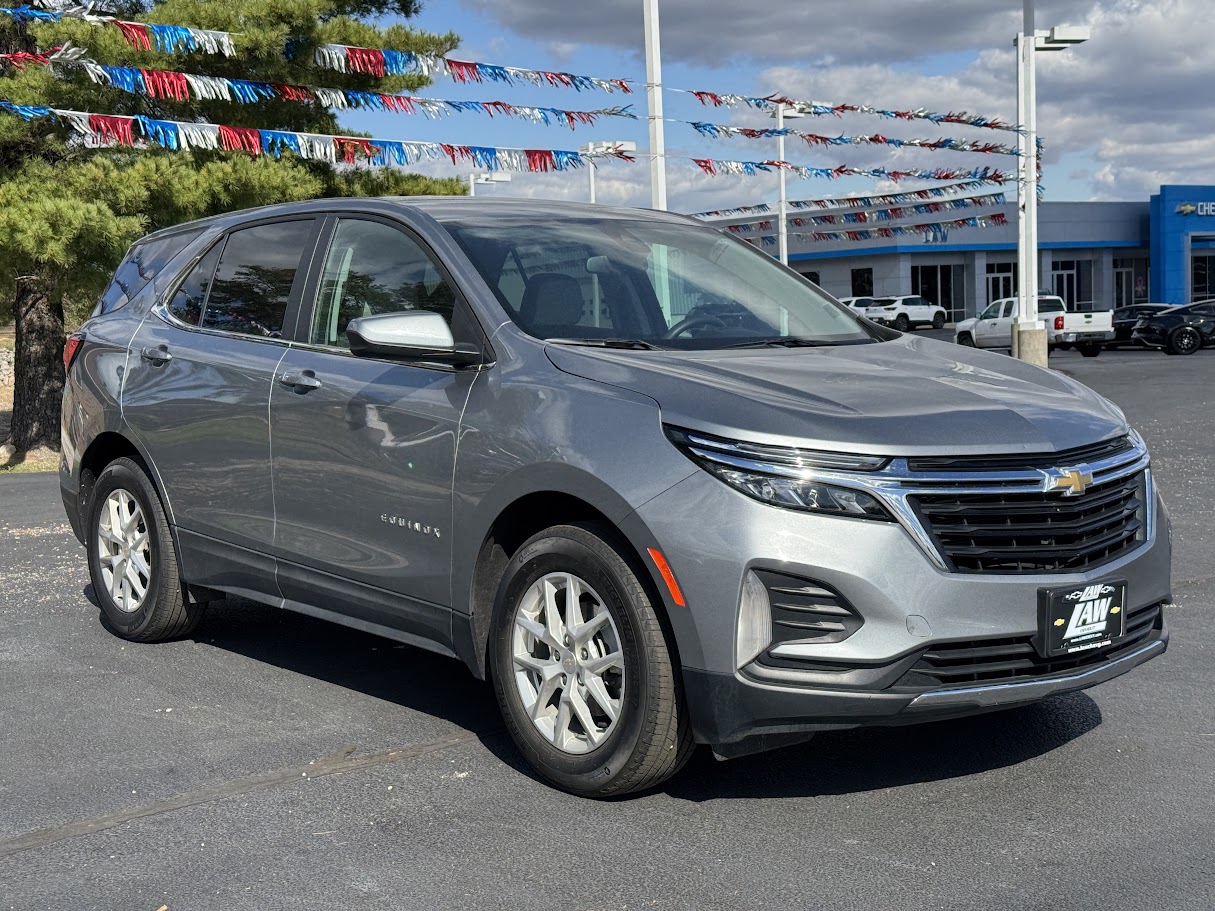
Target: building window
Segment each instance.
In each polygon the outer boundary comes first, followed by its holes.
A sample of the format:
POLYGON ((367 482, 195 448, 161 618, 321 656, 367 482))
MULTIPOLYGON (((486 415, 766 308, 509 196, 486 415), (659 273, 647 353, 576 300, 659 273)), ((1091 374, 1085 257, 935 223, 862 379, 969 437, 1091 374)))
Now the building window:
POLYGON ((1091 311, 1093 307, 1092 260, 1053 260, 1051 274, 1053 291, 1055 295, 1062 298, 1070 310, 1091 311))
POLYGON ((1215 255, 1193 255, 1191 261, 1192 266, 1191 301, 1201 301, 1215 298, 1215 255))
POLYGON ((1016 263, 993 263, 989 262, 986 266, 987 292, 987 303, 1016 296, 1018 289, 1018 276, 1016 263))
POLYGON ((851 289, 853 297, 869 296, 873 296, 873 272, 872 268, 853 268, 851 271, 851 289))
POLYGON ((811 271, 809 272, 803 273, 808 280, 817 285, 821 286, 820 275, 819 271, 811 271))
POLYGON ((913 265, 911 270, 912 292, 945 309, 948 321, 954 322, 965 318, 965 267, 961 265, 913 265))
POLYGON ((1149 295, 1150 278, 1149 261, 1145 256, 1136 258, 1113 258, 1114 282, 1114 295, 1113 306, 1117 308, 1148 301, 1149 295))

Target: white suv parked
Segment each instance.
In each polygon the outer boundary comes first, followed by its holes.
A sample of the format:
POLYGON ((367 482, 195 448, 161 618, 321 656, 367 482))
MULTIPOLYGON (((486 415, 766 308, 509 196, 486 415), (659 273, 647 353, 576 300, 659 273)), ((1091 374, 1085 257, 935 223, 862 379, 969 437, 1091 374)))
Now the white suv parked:
POLYGON ((941 329, 946 323, 946 311, 918 295, 908 295, 882 298, 874 298, 868 309, 868 318, 893 326, 898 331, 907 331, 917 326, 928 325, 935 329, 941 329))
POLYGON ((869 310, 874 304, 874 299, 871 297, 858 296, 860 297, 847 297, 839 298, 840 302, 859 315, 870 318, 869 310))

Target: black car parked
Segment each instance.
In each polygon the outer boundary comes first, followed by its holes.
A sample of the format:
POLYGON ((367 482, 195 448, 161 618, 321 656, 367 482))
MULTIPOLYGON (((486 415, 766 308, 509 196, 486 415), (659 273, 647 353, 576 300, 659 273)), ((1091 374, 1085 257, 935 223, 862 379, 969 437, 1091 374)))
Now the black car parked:
POLYGON ((1193 354, 1205 345, 1215 344, 1215 299, 1172 308, 1155 315, 1140 319, 1136 324, 1132 333, 1132 340, 1147 347, 1163 349, 1167 354, 1184 355, 1193 354))
POLYGON ((1115 333, 1115 339, 1106 343, 1105 347, 1112 348, 1133 345, 1132 334, 1140 319, 1148 318, 1171 308, 1176 305, 1157 303, 1145 303, 1116 308, 1113 313, 1113 326, 1115 333))

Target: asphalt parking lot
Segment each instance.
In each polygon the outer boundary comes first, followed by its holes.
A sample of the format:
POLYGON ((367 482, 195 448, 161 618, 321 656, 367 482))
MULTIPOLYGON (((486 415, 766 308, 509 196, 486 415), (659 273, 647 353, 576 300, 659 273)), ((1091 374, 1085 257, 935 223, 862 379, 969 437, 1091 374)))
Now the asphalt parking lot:
POLYGON ((1174 524, 1174 605, 1166 610, 1173 637, 1167 655, 1103 686, 1020 709, 932 725, 823 734, 801 746, 721 764, 702 751, 681 775, 653 793, 613 803, 588 802, 550 790, 527 773, 501 728, 491 692, 452 661, 323 622, 234 599, 215 605, 193 639, 151 646, 127 644, 103 631, 89 597, 83 551, 65 524, 54 475, 0 476, 0 909, 496 909, 975 909, 1212 909, 1215 896, 1215 529, 1209 480, 1215 475, 1215 350, 1185 358, 1118 350, 1088 360, 1071 351, 1053 355, 1050 363, 1114 399, 1146 436, 1174 524))

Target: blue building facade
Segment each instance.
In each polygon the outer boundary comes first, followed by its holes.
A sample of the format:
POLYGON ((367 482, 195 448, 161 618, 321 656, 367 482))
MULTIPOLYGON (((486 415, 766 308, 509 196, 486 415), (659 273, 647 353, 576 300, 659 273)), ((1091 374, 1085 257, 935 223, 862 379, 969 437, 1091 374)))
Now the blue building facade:
POLYGON ((1159 193, 1152 196, 1150 203, 1151 292, 1153 299, 1170 303, 1179 303, 1215 298, 1215 186, 1172 186, 1161 186, 1159 193))

